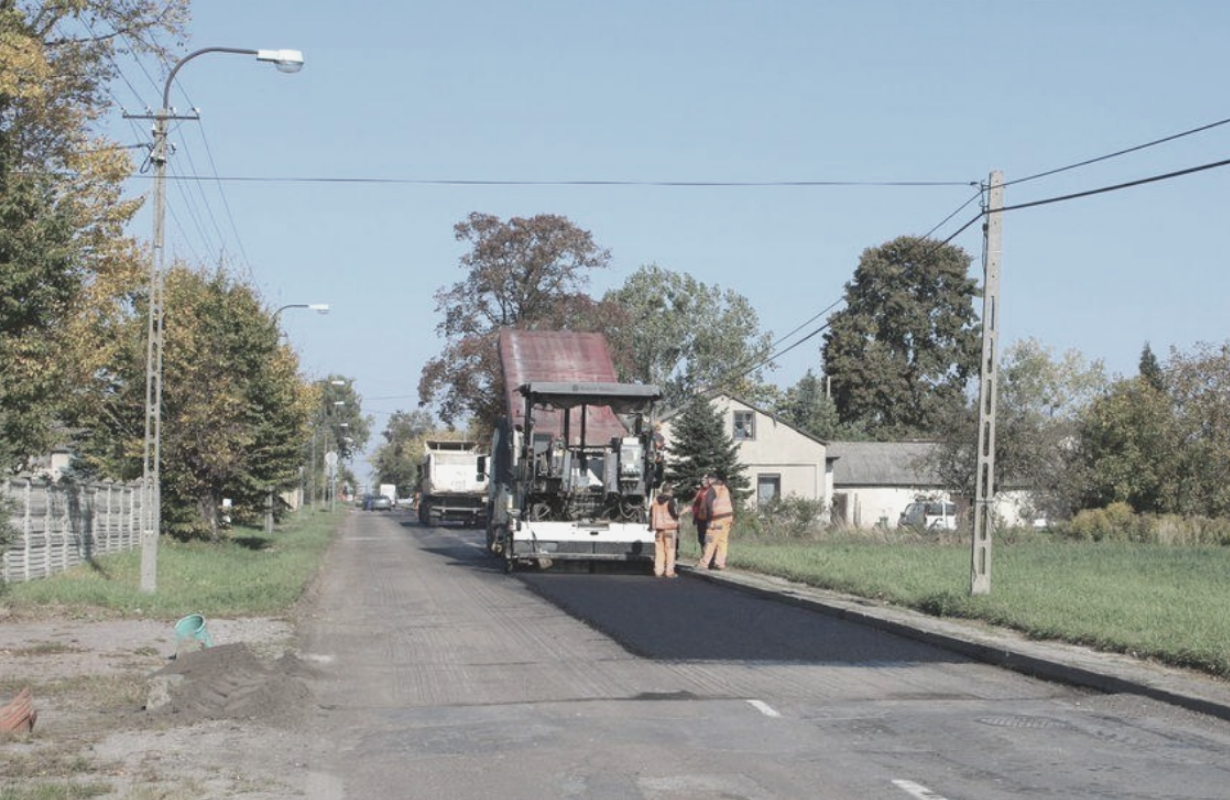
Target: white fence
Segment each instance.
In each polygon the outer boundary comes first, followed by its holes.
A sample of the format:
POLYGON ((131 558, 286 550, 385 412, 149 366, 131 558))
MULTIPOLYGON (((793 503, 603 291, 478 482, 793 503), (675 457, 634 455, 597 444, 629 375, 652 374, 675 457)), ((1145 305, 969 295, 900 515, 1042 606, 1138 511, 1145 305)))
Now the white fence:
POLYGON ((46 481, 15 478, 0 482, 0 526, 8 515, 6 530, 0 530, 0 583, 25 581, 45 577, 88 561, 100 555, 139 547, 141 494, 139 485, 98 483, 51 483, 46 481))

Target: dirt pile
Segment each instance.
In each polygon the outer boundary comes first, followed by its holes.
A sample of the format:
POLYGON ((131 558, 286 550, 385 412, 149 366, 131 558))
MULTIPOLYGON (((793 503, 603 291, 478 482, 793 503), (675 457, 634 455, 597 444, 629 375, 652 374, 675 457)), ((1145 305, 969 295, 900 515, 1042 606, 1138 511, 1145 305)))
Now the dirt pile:
POLYGON ((154 714, 174 717, 176 723, 189 724, 204 720, 254 720, 275 724, 286 723, 299 718, 313 703, 311 691, 305 681, 313 675, 311 669, 290 652, 271 662, 263 662, 245 643, 239 642, 179 653, 171 663, 151 676, 145 711, 154 714))

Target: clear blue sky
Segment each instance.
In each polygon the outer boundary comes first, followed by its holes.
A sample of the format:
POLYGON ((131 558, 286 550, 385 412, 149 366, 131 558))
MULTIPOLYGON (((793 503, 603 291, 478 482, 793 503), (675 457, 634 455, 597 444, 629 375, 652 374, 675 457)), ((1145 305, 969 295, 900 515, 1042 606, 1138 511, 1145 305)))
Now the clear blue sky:
MULTIPOLYGON (((501 0, 325 3, 302 0, 210 0, 196 3, 188 51, 207 46, 301 49, 307 66, 290 77, 240 55, 204 55, 181 70, 173 106, 199 106, 203 120, 176 126, 171 174, 209 178, 198 185, 174 183, 168 191, 168 254, 211 263, 223 257, 252 278, 270 305, 329 303, 329 315, 287 310, 282 322, 309 378, 338 372, 354 379, 377 438, 392 411, 416 408, 419 370, 440 348, 433 292, 462 278, 452 226, 475 210, 503 217, 564 214, 612 252, 612 264, 590 287, 598 295, 650 262, 741 293, 757 307, 762 328, 783 337, 840 298, 862 251, 904 234, 948 237, 977 213, 974 186, 998 168, 1010 182, 1229 118, 1230 3, 1120 0, 759 2, 640 0, 501 0), (669 186, 671 182, 775 183, 836 181, 849 186, 669 186), (628 182, 619 186, 559 185, 583 181, 628 182)), ((1170 348, 1225 341, 1230 277, 1222 234, 1230 211, 1230 170, 1218 170, 1004 215, 1001 343, 1034 337, 1058 354, 1073 348, 1117 373, 1132 373, 1146 340, 1163 359, 1170 348)), ((1230 158, 1230 125, 1006 189, 1010 206, 1117 184, 1230 158)), ((164 73, 127 64, 114 96, 130 113, 158 107, 164 73)), ((819 336, 787 353, 770 377, 784 387, 820 365, 819 336)), ((126 142, 148 141, 148 123, 124 121, 117 111, 111 132, 126 142)), ((980 225, 953 239, 975 257, 973 276, 982 278, 980 225)), ((133 232, 148 239, 151 222, 143 214, 133 232)), ((131 191, 148 192, 149 180, 137 178, 131 191)))

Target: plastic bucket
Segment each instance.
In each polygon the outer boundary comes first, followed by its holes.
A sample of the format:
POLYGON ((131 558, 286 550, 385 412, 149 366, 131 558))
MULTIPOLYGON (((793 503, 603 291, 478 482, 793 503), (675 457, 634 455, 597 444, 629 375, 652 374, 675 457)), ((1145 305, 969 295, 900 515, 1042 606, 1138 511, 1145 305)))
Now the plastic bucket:
POLYGON ((205 647, 212 647, 213 643, 206 626, 205 618, 199 614, 194 614, 183 617, 175 625, 176 640, 195 640, 205 647))

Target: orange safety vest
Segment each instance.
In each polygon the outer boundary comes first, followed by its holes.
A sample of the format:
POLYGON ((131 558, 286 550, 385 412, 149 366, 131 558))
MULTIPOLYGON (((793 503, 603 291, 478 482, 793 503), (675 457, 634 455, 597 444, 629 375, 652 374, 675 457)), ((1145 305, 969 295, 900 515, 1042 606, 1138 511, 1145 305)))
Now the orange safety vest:
POLYGON ((662 530, 667 531, 678 530, 679 524, 677 517, 671 514, 670 507, 673 498, 666 497, 659 495, 651 507, 651 526, 656 531, 662 530))
POLYGON ((708 509, 708 518, 714 520, 733 516, 733 504, 728 487, 724 484, 715 484, 711 485, 707 503, 708 509))
POLYGON ((692 512, 694 520, 706 520, 708 517, 708 510, 706 506, 707 488, 702 486, 697 492, 692 504, 692 512))

